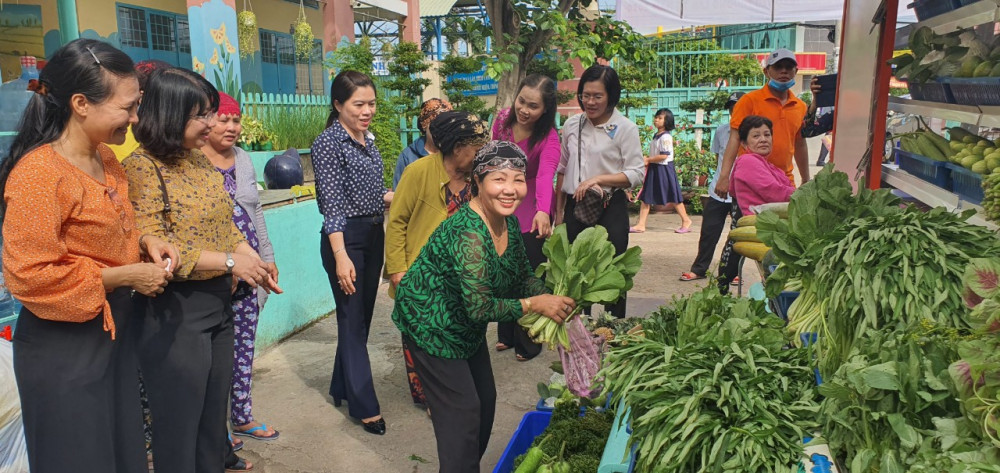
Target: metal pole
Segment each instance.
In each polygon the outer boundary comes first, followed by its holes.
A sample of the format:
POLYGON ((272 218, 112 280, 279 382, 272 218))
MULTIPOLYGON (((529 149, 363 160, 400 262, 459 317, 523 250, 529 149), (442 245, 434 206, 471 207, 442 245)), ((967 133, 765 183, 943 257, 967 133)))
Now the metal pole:
POLYGON ((442 34, 442 30, 443 30, 441 17, 437 17, 435 20, 435 32, 436 38, 437 56, 437 60, 442 60, 443 41, 442 34))
POLYGON ((60 35, 63 45, 75 39, 79 38, 79 30, 78 21, 76 0, 57 0, 57 7, 60 35))

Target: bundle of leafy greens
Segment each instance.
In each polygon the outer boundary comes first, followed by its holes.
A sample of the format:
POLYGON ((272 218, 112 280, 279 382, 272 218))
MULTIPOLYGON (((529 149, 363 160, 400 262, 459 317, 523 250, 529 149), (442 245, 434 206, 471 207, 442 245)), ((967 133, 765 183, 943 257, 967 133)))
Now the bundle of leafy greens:
POLYGON ((712 286, 687 298, 677 299, 644 322, 645 337, 626 337, 622 345, 610 349, 600 376, 604 377, 605 389, 613 393, 612 403, 623 401, 631 408, 632 443, 637 446, 637 471, 652 471, 665 473, 703 471, 792 472, 802 456, 802 440, 816 425, 817 401, 814 375, 806 349, 786 349, 787 340, 781 319, 766 312, 762 302, 723 296, 712 286))
POLYGON ((831 376, 825 378, 819 390, 824 397, 820 416, 824 423, 822 443, 824 439, 850 473, 954 472, 975 472, 992 471, 998 460, 997 449, 973 434, 976 425, 968 419, 957 416, 959 408, 948 372, 949 363, 956 358, 955 345, 961 339, 955 330, 941 330, 926 322, 921 328, 909 331, 870 330, 852 352, 850 358, 831 376))
MULTIPOLYGON (((596 303, 609 304, 615 302, 633 286, 633 278, 641 267, 641 248, 633 247, 616 257, 614 246, 610 243, 606 229, 600 225, 584 229, 570 245, 565 224, 558 226, 543 246, 543 253, 548 260, 537 268, 536 275, 545 278, 546 284, 553 294, 571 297, 576 303, 576 309, 566 321, 596 303)), ((529 313, 519 320, 520 325, 526 329, 535 342, 548 344, 551 350, 557 343, 570 351, 569 337, 564 324, 559 324, 537 313, 529 313)))

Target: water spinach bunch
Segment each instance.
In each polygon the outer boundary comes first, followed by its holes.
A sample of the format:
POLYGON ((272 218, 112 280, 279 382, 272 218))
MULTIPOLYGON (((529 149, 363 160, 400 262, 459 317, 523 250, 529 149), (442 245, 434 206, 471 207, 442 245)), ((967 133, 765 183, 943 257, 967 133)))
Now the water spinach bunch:
MULTIPOLYGON (((633 286, 633 278, 641 267, 641 248, 633 247, 616 257, 613 244, 608 240, 607 230, 599 225, 583 230, 571 245, 569 241, 565 224, 557 226, 552 235, 543 246, 543 254, 549 259, 538 267, 536 274, 544 279, 552 294, 570 297, 576 302, 576 308, 567 321, 595 303, 604 304, 614 303, 633 286)), ((546 343, 552 350, 557 343, 570 350, 569 336, 564 324, 560 324, 540 314, 532 312, 522 317, 519 321, 536 343, 546 343)))

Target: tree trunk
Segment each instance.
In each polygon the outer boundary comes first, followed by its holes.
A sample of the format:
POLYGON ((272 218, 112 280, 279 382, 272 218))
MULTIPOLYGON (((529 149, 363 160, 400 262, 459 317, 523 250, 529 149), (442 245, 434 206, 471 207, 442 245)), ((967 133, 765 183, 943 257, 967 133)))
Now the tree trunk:
POLYGON ((520 62, 518 64, 514 64, 512 69, 501 77, 498 83, 498 87, 496 105, 496 110, 500 110, 509 106, 513 103, 514 95, 517 91, 518 86, 526 74, 520 62))

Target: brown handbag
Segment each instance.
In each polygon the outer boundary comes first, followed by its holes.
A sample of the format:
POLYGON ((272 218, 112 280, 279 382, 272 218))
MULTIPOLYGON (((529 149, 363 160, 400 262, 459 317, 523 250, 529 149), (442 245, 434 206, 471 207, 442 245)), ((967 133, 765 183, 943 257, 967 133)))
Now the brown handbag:
MULTIPOLYGON (((576 202, 573 213, 576 220, 588 226, 596 224, 599 221, 610 198, 610 194, 594 188, 590 188, 586 192, 584 196, 580 201, 576 202)), ((584 118, 581 117, 578 133, 578 176, 582 169, 582 131, 584 124, 584 118)))

